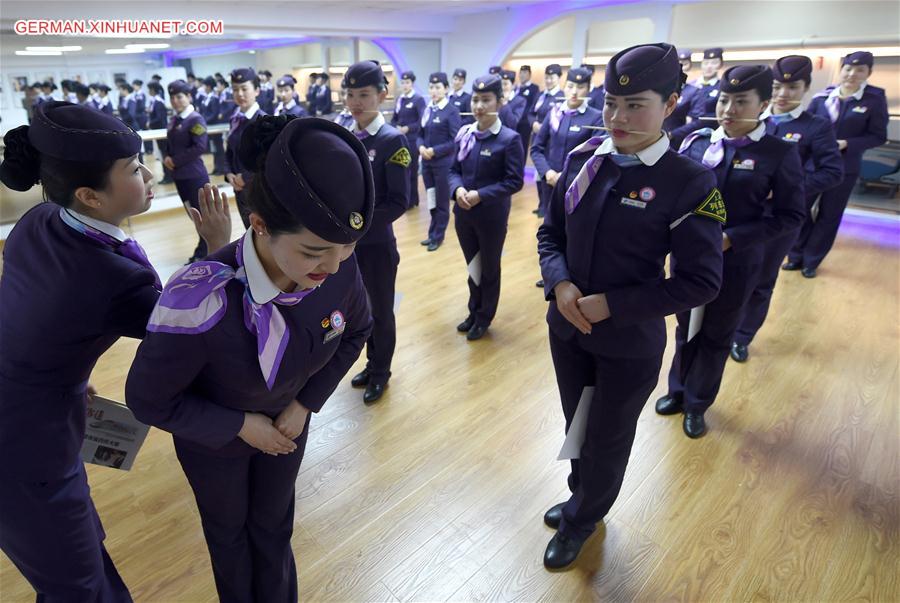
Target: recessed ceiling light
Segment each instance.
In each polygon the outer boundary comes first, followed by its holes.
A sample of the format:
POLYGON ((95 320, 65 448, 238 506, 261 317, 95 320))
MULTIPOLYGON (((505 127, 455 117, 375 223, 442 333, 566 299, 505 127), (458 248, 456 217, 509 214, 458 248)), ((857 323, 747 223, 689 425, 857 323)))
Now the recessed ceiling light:
POLYGON ((144 50, 140 48, 118 48, 116 49, 106 49, 104 54, 139 54, 144 52, 144 50))
POLYGON ((60 56, 63 54, 62 51, 37 51, 23 50, 19 50, 14 53, 19 56, 60 56))
POLYGON ((27 46, 25 50, 32 51, 41 52, 52 51, 71 52, 83 50, 81 46, 27 46))
POLYGON ((126 44, 124 48, 149 49, 163 49, 171 47, 166 43, 150 43, 144 44, 137 43, 133 44, 126 44))

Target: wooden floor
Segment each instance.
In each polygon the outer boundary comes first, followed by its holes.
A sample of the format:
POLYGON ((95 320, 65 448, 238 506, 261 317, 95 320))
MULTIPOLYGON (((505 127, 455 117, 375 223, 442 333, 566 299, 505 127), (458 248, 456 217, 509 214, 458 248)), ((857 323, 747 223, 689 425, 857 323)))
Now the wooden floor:
MULTIPOLYGON (((650 402, 644 410, 621 496, 570 572, 548 574, 541 565, 544 548, 553 533, 540 520, 545 509, 566 497, 567 464, 555 460, 563 438, 563 420, 547 345, 546 306, 538 289, 533 184, 516 196, 505 255, 502 296, 497 319, 485 340, 469 344, 453 328, 466 314, 466 268, 451 225, 445 246, 429 254, 417 243, 426 236, 427 212, 413 210, 395 224, 400 246, 398 341, 392 384, 381 403, 368 409, 346 379, 314 421, 298 481, 294 545, 299 571, 301 600, 310 601, 862 601, 898 601, 900 506, 898 446, 900 225, 885 227, 877 237, 867 228, 846 229, 815 281, 784 273, 776 291, 771 316, 744 366, 729 362, 719 400, 707 415, 711 433, 696 442, 684 437, 679 419, 656 416, 650 402)), ((215 601, 215 589, 194 501, 166 433, 154 429, 131 473, 89 466, 93 495, 108 534, 106 545, 137 602, 215 601)), ((132 228, 165 278, 195 247, 193 230, 185 215, 171 213, 136 219, 132 228)), ((92 380, 100 393, 122 399, 125 375, 138 343, 122 340, 102 358, 92 380)), ((31 589, 5 557, 0 556, 0 599, 4 602, 32 600, 31 589)), ((651 400, 663 393, 671 345, 661 381, 651 400)))

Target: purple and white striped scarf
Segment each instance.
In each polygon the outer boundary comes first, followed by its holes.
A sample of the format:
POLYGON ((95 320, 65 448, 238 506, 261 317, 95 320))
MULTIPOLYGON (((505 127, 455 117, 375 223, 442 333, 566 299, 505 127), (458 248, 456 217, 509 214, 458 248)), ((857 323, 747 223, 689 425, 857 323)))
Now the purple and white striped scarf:
POLYGON ((227 295, 224 289, 231 280, 236 279, 244 285, 243 302, 244 323, 248 331, 256 336, 258 361, 267 387, 271 391, 290 338, 290 333, 284 319, 276 305, 294 306, 316 289, 311 289, 290 293, 282 293, 271 301, 263 304, 256 303, 252 298, 243 261, 244 238, 236 246, 237 269, 219 262, 207 261, 196 262, 181 269, 169 280, 149 320, 148 331, 181 334, 200 334, 210 329, 221 320, 227 308, 227 295))
POLYGON ((68 212, 65 208, 61 208, 59 214, 61 219, 67 226, 91 239, 111 247, 115 253, 132 260, 152 271, 155 278, 155 285, 158 290, 162 289, 161 281, 144 250, 136 240, 129 238, 122 241, 79 220, 68 212))

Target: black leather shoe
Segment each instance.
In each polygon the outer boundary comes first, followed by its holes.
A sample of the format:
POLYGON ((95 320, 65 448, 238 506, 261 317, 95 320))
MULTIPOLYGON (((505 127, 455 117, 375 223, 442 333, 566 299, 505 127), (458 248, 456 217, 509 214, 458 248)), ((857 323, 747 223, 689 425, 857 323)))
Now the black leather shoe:
POLYGON ((536 214, 539 219, 543 219, 545 216, 545 212, 541 211, 540 211, 536 214))
POLYGON ((706 432, 706 426, 703 413, 691 412, 685 412, 683 423, 683 432, 689 437, 693 439, 703 436, 706 432))
POLYGON ((364 387, 369 384, 370 376, 368 371, 369 370, 365 369, 356 375, 352 378, 351 385, 356 388, 364 387))
POLYGON ((544 280, 540 280, 535 283, 535 285, 536 287, 544 289, 545 284, 544 280))
POLYGON ((431 239, 427 239, 420 242, 420 245, 424 246, 428 246, 432 243, 431 239))
POLYGON ((817 270, 814 268, 803 268, 801 271, 802 276, 808 279, 816 278, 817 274, 817 270))
POLYGON ((431 241, 427 247, 427 251, 431 252, 435 251, 441 246, 441 242, 435 241, 431 241))
POLYGON ((558 529, 562 518, 562 509, 566 503, 564 502, 553 506, 545 513, 543 519, 546 526, 554 529, 558 529))
POLYGON ((793 262, 789 261, 782 265, 781 269, 787 271, 796 271, 801 269, 803 267, 797 262, 793 262))
POLYGON ((681 399, 667 395, 658 399, 656 402, 655 407, 657 414, 664 415, 674 415, 682 412, 683 407, 683 403, 681 399))
POLYGON ((385 385, 369 383, 364 393, 363 399, 366 404, 371 404, 378 401, 383 396, 386 386, 385 385))
POLYGON ((746 345, 733 342, 730 353, 731 358, 735 361, 741 363, 746 362, 749 356, 748 346, 746 345))
POLYGON ((468 317, 461 323, 457 325, 456 330, 461 333, 467 333, 473 326, 475 321, 473 317, 468 317))
POLYGON ((479 339, 483 337, 487 331, 489 327, 480 325, 474 325, 467 333, 466 337, 468 341, 474 341, 479 339))
POLYGON ((557 532, 547 546, 544 556, 544 566, 550 570, 561 570, 567 568, 576 560, 585 541, 567 537, 557 532))

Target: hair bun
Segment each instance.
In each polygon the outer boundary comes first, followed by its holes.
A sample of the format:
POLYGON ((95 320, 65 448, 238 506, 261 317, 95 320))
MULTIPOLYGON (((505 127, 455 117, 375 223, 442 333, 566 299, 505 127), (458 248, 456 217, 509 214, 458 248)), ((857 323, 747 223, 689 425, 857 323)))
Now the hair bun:
POLYGON ((5 147, 3 161, 0 165, 0 181, 11 189, 18 191, 27 191, 40 181, 40 153, 31 143, 28 137, 29 126, 25 125, 9 130, 4 137, 5 147))
POLYGON ((243 132, 238 150, 238 155, 243 165, 253 171, 261 171, 264 165, 267 152, 274 142, 278 135, 290 121, 299 117, 289 114, 284 114, 279 116, 261 115, 251 122, 243 132))

